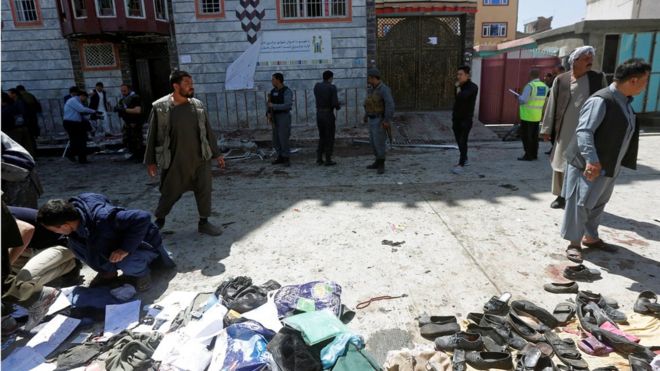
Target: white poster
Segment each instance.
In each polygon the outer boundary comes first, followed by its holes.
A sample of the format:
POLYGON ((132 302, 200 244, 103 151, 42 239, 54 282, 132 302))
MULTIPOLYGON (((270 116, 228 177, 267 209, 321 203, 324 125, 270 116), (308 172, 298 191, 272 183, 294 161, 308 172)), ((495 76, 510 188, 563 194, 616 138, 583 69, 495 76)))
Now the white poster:
POLYGON ((250 89, 254 88, 254 75, 260 53, 261 38, 258 38, 256 42, 250 45, 246 51, 242 54, 228 67, 226 71, 225 90, 233 90, 250 89))
POLYGON ((294 65, 305 64, 332 64, 332 45, 331 32, 328 30, 300 30, 298 31, 272 31, 264 32, 261 36, 261 46, 258 61, 259 66, 294 65))

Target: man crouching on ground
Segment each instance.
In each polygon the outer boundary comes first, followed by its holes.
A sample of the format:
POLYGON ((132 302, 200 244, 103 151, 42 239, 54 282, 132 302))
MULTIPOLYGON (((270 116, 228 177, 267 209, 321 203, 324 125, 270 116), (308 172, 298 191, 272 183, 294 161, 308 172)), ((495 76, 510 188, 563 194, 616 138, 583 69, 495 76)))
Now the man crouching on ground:
POLYGON ((121 270, 125 276, 134 277, 137 291, 146 291, 151 287, 150 265, 159 261, 164 267, 173 267, 174 263, 164 248, 159 230, 151 221, 151 217, 148 212, 140 210, 128 210, 114 205, 103 195, 91 193, 84 193, 67 201, 60 199, 50 200, 38 210, 37 222, 53 232, 68 236, 68 247, 73 251, 74 255, 98 273, 89 286, 104 284, 117 277, 117 271, 121 270))

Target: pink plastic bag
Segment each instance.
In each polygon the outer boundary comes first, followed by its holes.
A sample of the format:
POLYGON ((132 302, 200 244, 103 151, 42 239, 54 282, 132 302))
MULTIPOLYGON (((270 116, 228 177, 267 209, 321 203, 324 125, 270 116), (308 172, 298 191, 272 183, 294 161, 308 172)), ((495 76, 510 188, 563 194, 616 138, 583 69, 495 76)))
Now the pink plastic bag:
POLYGON ((630 341, 637 343, 639 343, 640 339, 636 336, 625 333, 611 323, 609 322, 605 322, 599 327, 602 329, 620 336, 624 337, 630 341))

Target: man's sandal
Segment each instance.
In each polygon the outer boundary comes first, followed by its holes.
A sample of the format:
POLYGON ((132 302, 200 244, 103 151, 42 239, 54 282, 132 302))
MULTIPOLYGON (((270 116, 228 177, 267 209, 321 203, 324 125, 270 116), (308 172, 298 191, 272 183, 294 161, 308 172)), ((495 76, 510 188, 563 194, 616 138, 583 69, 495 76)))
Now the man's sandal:
POLYGON ((566 249, 566 257, 571 261, 577 263, 582 263, 583 261, 582 250, 581 246, 579 246, 569 245, 566 249))

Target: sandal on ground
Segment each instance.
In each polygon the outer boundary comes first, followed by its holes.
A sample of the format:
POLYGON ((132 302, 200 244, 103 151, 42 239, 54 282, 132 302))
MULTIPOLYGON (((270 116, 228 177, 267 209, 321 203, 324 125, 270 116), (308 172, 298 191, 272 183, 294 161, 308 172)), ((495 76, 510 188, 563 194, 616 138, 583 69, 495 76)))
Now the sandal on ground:
POLYGON ((553 315, 561 325, 565 325, 571 321, 574 317, 576 313, 576 306, 572 303, 567 302, 563 302, 558 304, 553 311, 553 315))
POLYGON ((581 357, 581 353, 577 348, 574 341, 570 338, 562 339, 556 334, 550 331, 544 334, 547 341, 552 347, 557 357, 566 365, 573 369, 577 369, 588 370, 588 363, 581 357))
POLYGON ((614 349, 601 342, 596 338, 592 335, 588 336, 588 337, 581 339, 578 345, 579 349, 590 355, 595 356, 604 356, 614 351, 614 349))
POLYGON ((581 264, 576 266, 568 266, 564 269, 563 274, 564 278, 571 280, 578 281, 593 281, 597 280, 601 278, 601 274, 599 270, 595 269, 590 269, 585 266, 581 264))
POLYGON ((657 296, 654 292, 650 291, 642 291, 639 295, 634 305, 634 312, 647 315, 653 315, 657 316, 660 315, 660 305, 657 301, 657 296))
POLYGON ((596 240, 598 241, 592 242, 588 242, 582 241, 582 245, 586 247, 601 250, 608 252, 614 252, 617 250, 615 246, 611 244, 606 243, 601 239, 596 240))
POLYGON ((506 315, 509 309, 508 302, 511 297, 511 293, 503 293, 500 297, 494 296, 484 305, 483 309, 485 314, 506 315))
POLYGON ((567 259, 573 262, 578 263, 582 263, 583 261, 582 249, 581 246, 568 245, 568 246, 565 251, 566 251, 566 255, 567 259))

